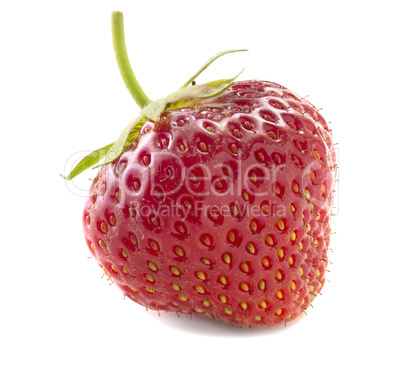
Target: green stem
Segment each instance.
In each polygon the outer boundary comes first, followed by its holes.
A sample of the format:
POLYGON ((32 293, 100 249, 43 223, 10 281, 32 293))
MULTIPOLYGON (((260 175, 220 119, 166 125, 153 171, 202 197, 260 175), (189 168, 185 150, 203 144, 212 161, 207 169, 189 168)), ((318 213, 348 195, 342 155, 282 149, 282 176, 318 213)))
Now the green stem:
POLYGON ((113 45, 116 59, 121 75, 126 86, 138 106, 142 109, 152 102, 147 96, 139 84, 134 74, 129 61, 125 41, 124 28, 123 13, 119 12, 112 12, 111 25, 112 23, 112 31, 113 45))

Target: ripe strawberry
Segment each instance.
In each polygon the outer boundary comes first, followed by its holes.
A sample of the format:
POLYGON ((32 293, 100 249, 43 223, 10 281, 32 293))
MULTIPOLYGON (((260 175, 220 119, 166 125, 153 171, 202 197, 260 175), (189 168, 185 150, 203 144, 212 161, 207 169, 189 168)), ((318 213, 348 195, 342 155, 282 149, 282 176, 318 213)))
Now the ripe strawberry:
POLYGON ((335 155, 331 133, 324 119, 313 105, 277 83, 252 80, 225 84, 225 88, 208 97, 184 97, 173 97, 174 103, 165 102, 158 118, 141 118, 139 137, 130 139, 131 132, 126 132, 125 146, 119 157, 101 168, 90 189, 90 196, 84 210, 84 228, 86 241, 93 255, 105 272, 128 298, 150 309, 202 315, 240 324, 255 326, 280 324, 298 317, 320 292, 324 283, 330 234, 330 219, 335 169, 335 155))

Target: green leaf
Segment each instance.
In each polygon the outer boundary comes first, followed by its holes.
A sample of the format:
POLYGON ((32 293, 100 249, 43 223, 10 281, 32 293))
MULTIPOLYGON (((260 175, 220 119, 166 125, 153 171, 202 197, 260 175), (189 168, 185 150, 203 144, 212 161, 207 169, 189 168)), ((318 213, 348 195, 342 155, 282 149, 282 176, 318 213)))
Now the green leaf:
POLYGON ((152 120, 157 121, 162 113, 165 109, 167 101, 165 97, 164 99, 159 99, 146 106, 141 112, 142 116, 152 120))
POLYGON ((237 74, 233 77, 229 79, 223 79, 217 80, 203 84, 197 85, 188 86, 180 89, 173 93, 168 96, 165 100, 168 104, 173 104, 184 100, 203 99, 213 97, 219 95, 231 86, 233 82, 244 70, 242 70, 237 74))
POLYGON ((112 147, 113 143, 111 143, 90 153, 79 162, 70 173, 68 176, 60 175, 60 176, 69 181, 81 173, 94 165, 104 158, 110 149, 112 147))
POLYGON ((131 133, 134 127, 141 123, 140 128, 146 120, 140 113, 140 116, 135 119, 124 128, 117 140, 113 143, 111 147, 107 153, 103 162, 96 167, 102 166, 112 162, 116 159, 121 155, 131 133))
POLYGON ((203 84, 201 85, 205 85, 208 86, 212 88, 218 88, 219 86, 231 83, 237 78, 241 75, 240 74, 244 71, 244 69, 242 70, 232 78, 228 79, 223 79, 217 80, 203 84))
POLYGON ((231 50, 223 51, 217 54, 211 58, 194 74, 181 88, 183 88, 187 87, 208 67, 217 59, 226 54, 231 53, 238 52, 247 51, 247 49, 239 49, 235 50, 231 50))

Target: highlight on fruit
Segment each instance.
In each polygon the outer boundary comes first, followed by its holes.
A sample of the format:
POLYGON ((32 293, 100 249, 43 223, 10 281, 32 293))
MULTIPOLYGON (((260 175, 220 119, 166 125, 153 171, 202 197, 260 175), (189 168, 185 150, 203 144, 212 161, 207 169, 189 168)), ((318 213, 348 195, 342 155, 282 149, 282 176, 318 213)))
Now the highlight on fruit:
POLYGON ((205 317, 243 326, 266 327, 285 324, 301 316, 321 292, 326 281, 331 230, 331 212, 334 201, 334 184, 337 172, 336 155, 331 130, 318 109, 305 99, 280 84, 261 80, 236 81, 240 74, 198 85, 195 79, 219 57, 245 49, 223 51, 211 58, 178 89, 163 99, 151 101, 140 86, 130 65, 126 48, 122 13, 115 11, 112 15, 112 29, 114 52, 123 81, 140 110, 139 115, 124 128, 117 140, 95 150, 82 159, 64 178, 70 180, 91 167, 99 169, 91 184, 82 216, 86 244, 107 277, 133 302, 160 312, 173 312, 205 317))

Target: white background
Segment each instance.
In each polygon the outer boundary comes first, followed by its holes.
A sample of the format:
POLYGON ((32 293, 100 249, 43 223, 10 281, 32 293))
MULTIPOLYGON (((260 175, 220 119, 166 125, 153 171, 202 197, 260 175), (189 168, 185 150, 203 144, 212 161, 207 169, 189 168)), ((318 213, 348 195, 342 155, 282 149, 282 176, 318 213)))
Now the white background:
POLYGON ((402 33, 398 1, 252 1, 130 1, 28 1, 0 2, 0 33, 1 211, 0 363, 5 364, 216 364, 315 364, 363 363, 370 360, 387 364, 400 364, 402 236, 401 162, 402 128, 400 37, 402 33), (58 176, 79 154, 112 142, 139 111, 124 86, 114 60, 110 28, 111 10, 124 11, 128 52, 139 81, 152 99, 160 98, 176 89, 206 60, 219 51, 234 48, 249 48, 249 53, 226 55, 204 73, 199 82, 233 76, 245 66, 242 79, 258 78, 277 82, 310 99, 331 124, 339 150, 340 180, 333 238, 329 281, 307 316, 285 327, 265 330, 240 329, 210 321, 148 311, 124 298, 121 292, 107 282, 85 245, 81 228, 81 214, 92 171, 68 185, 58 176))

